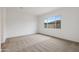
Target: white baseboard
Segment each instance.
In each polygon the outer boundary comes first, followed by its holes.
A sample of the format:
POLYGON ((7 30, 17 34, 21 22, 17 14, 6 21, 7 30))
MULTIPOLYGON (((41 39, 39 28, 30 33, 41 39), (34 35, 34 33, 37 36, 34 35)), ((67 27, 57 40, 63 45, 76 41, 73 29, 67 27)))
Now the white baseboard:
POLYGON ((25 34, 13 36, 7 37, 7 39, 17 37, 26 36, 34 34, 35 34, 37 33, 34 33, 30 34, 25 34))

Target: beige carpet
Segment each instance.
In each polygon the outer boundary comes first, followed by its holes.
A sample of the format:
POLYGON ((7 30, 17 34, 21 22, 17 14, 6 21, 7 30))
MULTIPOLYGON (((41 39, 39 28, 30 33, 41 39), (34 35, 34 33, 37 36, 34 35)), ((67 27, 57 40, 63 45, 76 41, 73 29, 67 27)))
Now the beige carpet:
POLYGON ((13 38, 7 39, 6 43, 2 45, 2 51, 5 52, 79 52, 79 43, 75 43, 63 40, 58 39, 51 37, 38 34, 34 34, 32 35, 24 36, 13 38))

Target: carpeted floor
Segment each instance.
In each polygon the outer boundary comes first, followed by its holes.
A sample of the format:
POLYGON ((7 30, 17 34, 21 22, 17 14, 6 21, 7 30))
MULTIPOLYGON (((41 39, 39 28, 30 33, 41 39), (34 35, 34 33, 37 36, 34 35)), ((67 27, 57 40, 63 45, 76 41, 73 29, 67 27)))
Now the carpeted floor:
POLYGON ((2 52, 79 52, 79 43, 74 43, 72 42, 59 39, 58 39, 51 37, 38 34, 35 34, 31 35, 18 37, 7 39, 6 43, 2 45, 2 52))

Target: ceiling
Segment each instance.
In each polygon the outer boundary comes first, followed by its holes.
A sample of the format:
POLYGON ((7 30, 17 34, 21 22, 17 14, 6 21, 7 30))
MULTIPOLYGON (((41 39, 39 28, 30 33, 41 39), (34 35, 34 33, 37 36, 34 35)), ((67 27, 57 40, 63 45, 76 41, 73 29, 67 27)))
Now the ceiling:
POLYGON ((8 8, 11 10, 16 10, 20 12, 24 12, 25 13, 35 15, 41 15, 55 10, 59 8, 60 7, 18 7, 14 8, 8 8))

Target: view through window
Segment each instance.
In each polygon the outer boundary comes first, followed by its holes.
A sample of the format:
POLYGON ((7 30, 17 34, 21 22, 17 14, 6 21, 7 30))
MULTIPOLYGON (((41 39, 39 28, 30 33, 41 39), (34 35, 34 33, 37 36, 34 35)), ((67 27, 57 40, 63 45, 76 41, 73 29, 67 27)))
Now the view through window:
POLYGON ((53 17, 46 18, 44 22, 44 27, 47 28, 54 28, 61 29, 61 18, 63 17, 59 16, 51 16, 53 17))

